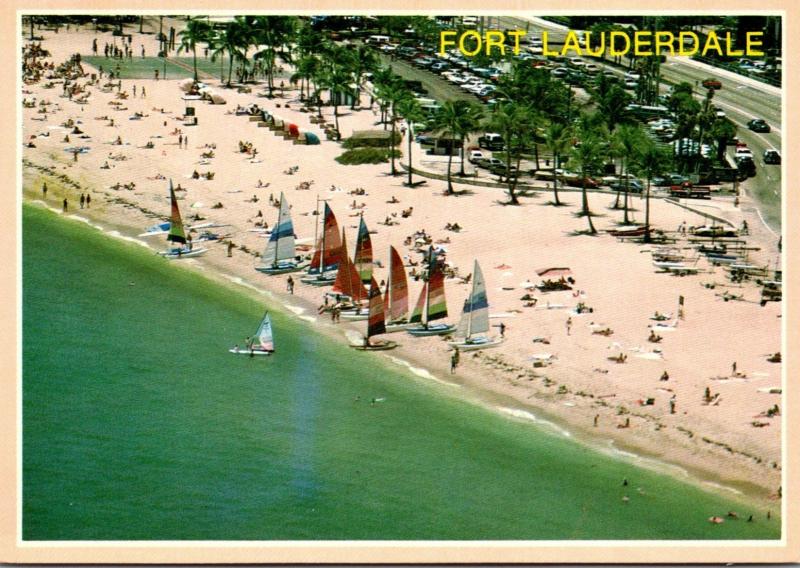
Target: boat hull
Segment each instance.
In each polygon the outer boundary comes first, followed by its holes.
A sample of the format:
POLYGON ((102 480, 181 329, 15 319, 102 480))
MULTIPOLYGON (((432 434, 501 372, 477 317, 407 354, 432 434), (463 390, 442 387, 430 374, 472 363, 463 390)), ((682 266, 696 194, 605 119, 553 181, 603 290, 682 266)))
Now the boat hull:
POLYGON ((192 249, 194 250, 179 253, 174 251, 164 251, 157 253, 163 257, 172 260, 177 260, 183 258, 189 258, 198 257, 206 253, 208 249, 202 248, 197 249, 192 249))
POLYGON ((496 339, 487 339, 484 341, 474 341, 470 342, 466 341, 449 341, 448 343, 453 349, 458 348, 459 351, 473 351, 497 347, 503 343, 502 339, 498 338, 496 339))
POLYGON ((255 270, 268 275, 277 275, 291 273, 300 271, 307 267, 307 265, 293 264, 280 264, 279 262, 278 266, 256 267, 255 270))
POLYGON ((405 322, 400 322, 398 323, 388 323, 385 325, 386 329, 386 333, 395 333, 407 330, 417 324, 413 324, 405 322))
POLYGON ((233 348, 229 349, 229 353, 240 355, 253 356, 268 356, 272 355, 275 351, 255 350, 243 349, 237 349, 233 348))
POLYGON ((396 342, 387 340, 372 344, 364 345, 351 345, 351 347, 357 350, 362 351, 377 351, 390 350, 395 348, 399 345, 396 342))
POLYGON ((420 337, 442 335, 454 332, 455 330, 455 325, 443 324, 429 325, 427 328, 423 326, 409 328, 405 330, 413 336, 420 337))

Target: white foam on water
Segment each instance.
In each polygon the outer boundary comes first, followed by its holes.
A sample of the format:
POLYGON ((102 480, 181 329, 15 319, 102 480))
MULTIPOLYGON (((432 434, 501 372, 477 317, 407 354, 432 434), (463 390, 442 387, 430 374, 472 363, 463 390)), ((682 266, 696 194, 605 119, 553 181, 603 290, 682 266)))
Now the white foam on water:
POLYGON ((296 315, 300 315, 306 312, 305 308, 298 306, 290 304, 284 304, 284 308, 285 307, 291 312, 296 315))
POLYGON ((57 208, 49 206, 46 202, 36 199, 38 200, 33 200, 29 202, 36 205, 44 207, 46 209, 55 213, 61 213, 61 210, 57 208))
POLYGON ((602 452, 614 457, 623 458, 654 471, 662 472, 666 469, 672 470, 678 473, 682 476, 686 478, 690 477, 688 470, 676 465, 667 463, 656 459, 644 457, 640 455, 627 451, 616 448, 614 440, 608 440, 608 446, 604 448, 599 448, 602 452))
POLYGON ((426 369, 412 366, 408 361, 389 355, 385 356, 394 363, 407 368, 410 372, 416 376, 448 386, 461 388, 461 385, 440 379, 435 376, 426 369))
POLYGON ((352 345, 363 345, 363 335, 357 331, 351 330, 346 330, 344 333, 345 336, 352 345))
MULTIPOLYGON (((243 280, 241 277, 228 275, 223 273, 223 277, 234 283, 242 286, 257 292, 263 295, 268 295, 265 291, 243 280)), ((195 260, 193 259, 187 259, 190 260, 195 260)))
POLYGON ((305 315, 302 315, 298 316, 301 320, 313 323, 315 323, 317 319, 312 316, 305 315))
POLYGON ((506 407, 496 407, 499 411, 512 416, 516 418, 526 420, 547 427, 568 438, 572 437, 571 433, 565 429, 560 427, 551 421, 545 420, 538 417, 529 411, 506 407))
POLYGON ((68 218, 76 220, 84 223, 92 227, 101 231, 106 230, 102 226, 92 223, 89 219, 76 214, 71 214, 73 215, 68 215, 68 218))
POLYGON ((139 245, 145 248, 150 249, 151 247, 145 242, 139 239, 123 235, 115 230, 113 230, 108 232, 109 235, 119 239, 139 245))
POLYGON ((720 489, 728 491, 737 495, 742 495, 742 492, 734 488, 713 482, 709 481, 703 481, 702 484, 711 487, 715 489, 720 489))

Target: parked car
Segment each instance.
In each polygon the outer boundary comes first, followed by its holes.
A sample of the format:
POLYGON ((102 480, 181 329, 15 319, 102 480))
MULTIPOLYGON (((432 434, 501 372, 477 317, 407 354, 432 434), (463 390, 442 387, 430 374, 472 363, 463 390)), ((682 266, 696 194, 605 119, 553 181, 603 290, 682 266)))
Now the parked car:
POLYGON ((712 78, 708 78, 702 81, 702 85, 704 88, 718 90, 722 88, 722 84, 719 80, 712 78))
POLYGON ((569 73, 568 69, 564 67, 558 67, 554 69, 552 69, 551 73, 554 77, 561 78, 567 76, 569 73))
POLYGON ((505 144, 503 139, 501 135, 496 133, 487 133, 478 139, 478 143, 480 147, 490 150, 502 150, 505 144))
POLYGON ((768 123, 763 119, 754 119, 747 122, 747 127, 751 130, 755 132, 768 133, 772 130, 768 123))
POLYGON ((470 150, 468 156, 468 161, 473 164, 476 164, 489 156, 480 150, 470 150))
POLYGON ((480 159, 477 163, 477 166, 484 168, 490 169, 495 167, 506 166, 502 160, 495 158, 487 158, 489 157, 480 159))
POLYGON ((764 151, 763 158, 764 164, 781 165, 781 155, 778 150, 774 149, 768 149, 764 151))
POLYGON ((609 184, 610 189, 626 191, 626 189, 633 193, 641 193, 644 187, 641 181, 634 179, 628 180, 618 180, 609 184))
POLYGON ((440 73, 450 68, 450 64, 442 61, 438 61, 430 66, 430 70, 434 72, 440 73))

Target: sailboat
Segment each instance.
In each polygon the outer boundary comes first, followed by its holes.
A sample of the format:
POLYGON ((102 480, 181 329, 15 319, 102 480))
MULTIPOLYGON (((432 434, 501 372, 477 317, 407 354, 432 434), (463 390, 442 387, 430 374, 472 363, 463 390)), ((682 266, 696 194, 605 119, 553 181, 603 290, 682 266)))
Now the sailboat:
POLYGON ((358 272, 355 266, 350 260, 347 253, 347 248, 345 234, 343 229, 342 236, 341 260, 332 290, 328 295, 333 294, 337 297, 339 303, 346 302, 351 302, 353 305, 353 309, 341 311, 340 317, 351 320, 360 320, 367 319, 368 315, 368 311, 361 308, 359 303, 368 298, 368 294, 361 280, 358 272))
POLYGON ((350 346, 356 349, 368 351, 381 350, 388 350, 397 347, 397 343, 389 340, 381 340, 374 342, 370 341, 372 337, 386 333, 384 307, 384 301, 379 286, 372 277, 370 282, 369 301, 369 315, 367 329, 363 344, 350 346))
POLYGON ((229 350, 230 353, 253 356, 260 355, 258 356, 271 355, 274 351, 274 343, 271 322, 268 312, 265 313, 254 336, 244 348, 239 348, 238 345, 229 350))
POLYGON ((389 274, 384 301, 385 301, 387 319, 386 328, 387 333, 402 331, 413 325, 408 320, 408 287, 406 273, 400 256, 394 247, 390 245, 389 264, 389 274))
POLYGON ((341 244, 338 226, 335 216, 326 202, 323 217, 323 229, 309 269, 306 276, 301 278, 301 282, 317 286, 332 285, 335 280, 335 273, 341 260, 341 244))
POLYGON ((429 251, 428 270, 428 278, 424 285, 419 298, 409 320, 410 323, 418 323, 422 325, 407 329, 408 333, 415 336, 428 336, 448 334, 454 330, 455 326, 443 323, 430 325, 431 321, 447 317, 447 311, 444 284, 444 276, 431 246, 429 251))
POLYGON ((299 264, 296 258, 294 230, 288 203, 281 191, 278 220, 274 226, 263 254, 264 265, 255 268, 259 271, 271 275, 288 273, 300 270, 305 267, 299 264))
POLYGON ((502 338, 490 338, 485 335, 489 330, 489 309, 485 281, 479 265, 476 259, 474 266, 471 291, 464 304, 461 318, 455 333, 460 339, 448 341, 449 345, 462 351, 468 351, 496 347, 502 343, 502 338))
POLYGON ((157 253, 169 259, 175 259, 195 257, 199 256, 207 252, 207 248, 194 248, 190 240, 187 245, 187 239, 172 183, 170 179, 169 187, 171 206, 171 217, 169 231, 167 237, 167 241, 182 245, 177 248, 173 248, 157 253))
POLYGON ((354 258, 354 263, 357 268, 361 280, 365 285, 369 285, 372 277, 373 269, 373 256, 371 238, 362 214, 360 218, 357 240, 354 258))

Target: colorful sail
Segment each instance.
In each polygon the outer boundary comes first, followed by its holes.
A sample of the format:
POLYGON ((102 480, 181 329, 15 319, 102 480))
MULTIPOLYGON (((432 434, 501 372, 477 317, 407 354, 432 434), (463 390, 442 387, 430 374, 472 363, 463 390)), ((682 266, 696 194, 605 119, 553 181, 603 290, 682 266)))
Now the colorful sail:
POLYGON ((424 284, 417 302, 411 315, 409 319, 409 323, 421 323, 427 295, 428 283, 424 283, 424 284))
POLYGON ((372 278, 373 266, 373 256, 372 245, 370 235, 362 215, 360 222, 354 259, 354 263, 358 271, 362 281, 366 284, 370 283, 372 278))
POLYGON ((272 330, 270 316, 266 313, 256 333, 254 341, 258 341, 262 349, 268 351, 274 351, 273 335, 272 330))
POLYGON ((445 318, 448 314, 446 304, 444 284, 444 276, 438 259, 432 248, 429 254, 429 267, 427 311, 427 318, 423 321, 426 323, 433 320, 445 318))
POLYGON ((386 308, 389 322, 401 320, 406 317, 408 309, 408 287, 406 273, 399 254, 393 246, 390 247, 389 268, 389 280, 387 286, 386 308))
POLYGON ((187 241, 177 201, 173 187, 172 180, 170 180, 169 186, 171 206, 171 219, 169 231, 167 238, 168 241, 185 244, 187 241))
POLYGON ((369 338, 378 335, 386 333, 384 310, 384 304, 380 289, 373 276, 370 281, 369 304, 369 310, 367 336, 369 338))
POLYGON ((281 261, 291 259, 295 257, 295 236, 288 203, 285 199, 283 193, 281 193, 278 220, 274 226, 266 247, 263 257, 265 264, 270 265, 276 265, 281 261))
POLYGON ((342 233, 341 247, 342 255, 334 284, 331 291, 348 296, 355 302, 359 302, 369 297, 366 290, 355 267, 348 257, 344 229, 342 233))
POLYGON ((474 335, 489 332, 489 313, 485 282, 480 266, 476 259, 472 276, 472 285, 471 292, 464 304, 461 319, 458 326, 457 334, 468 338, 474 335))
POLYGON ((341 243, 338 225, 336 218, 329 206, 325 203, 324 211, 323 232, 318 242, 310 267, 309 273, 319 273, 322 262, 322 272, 336 270, 341 260, 341 243))

